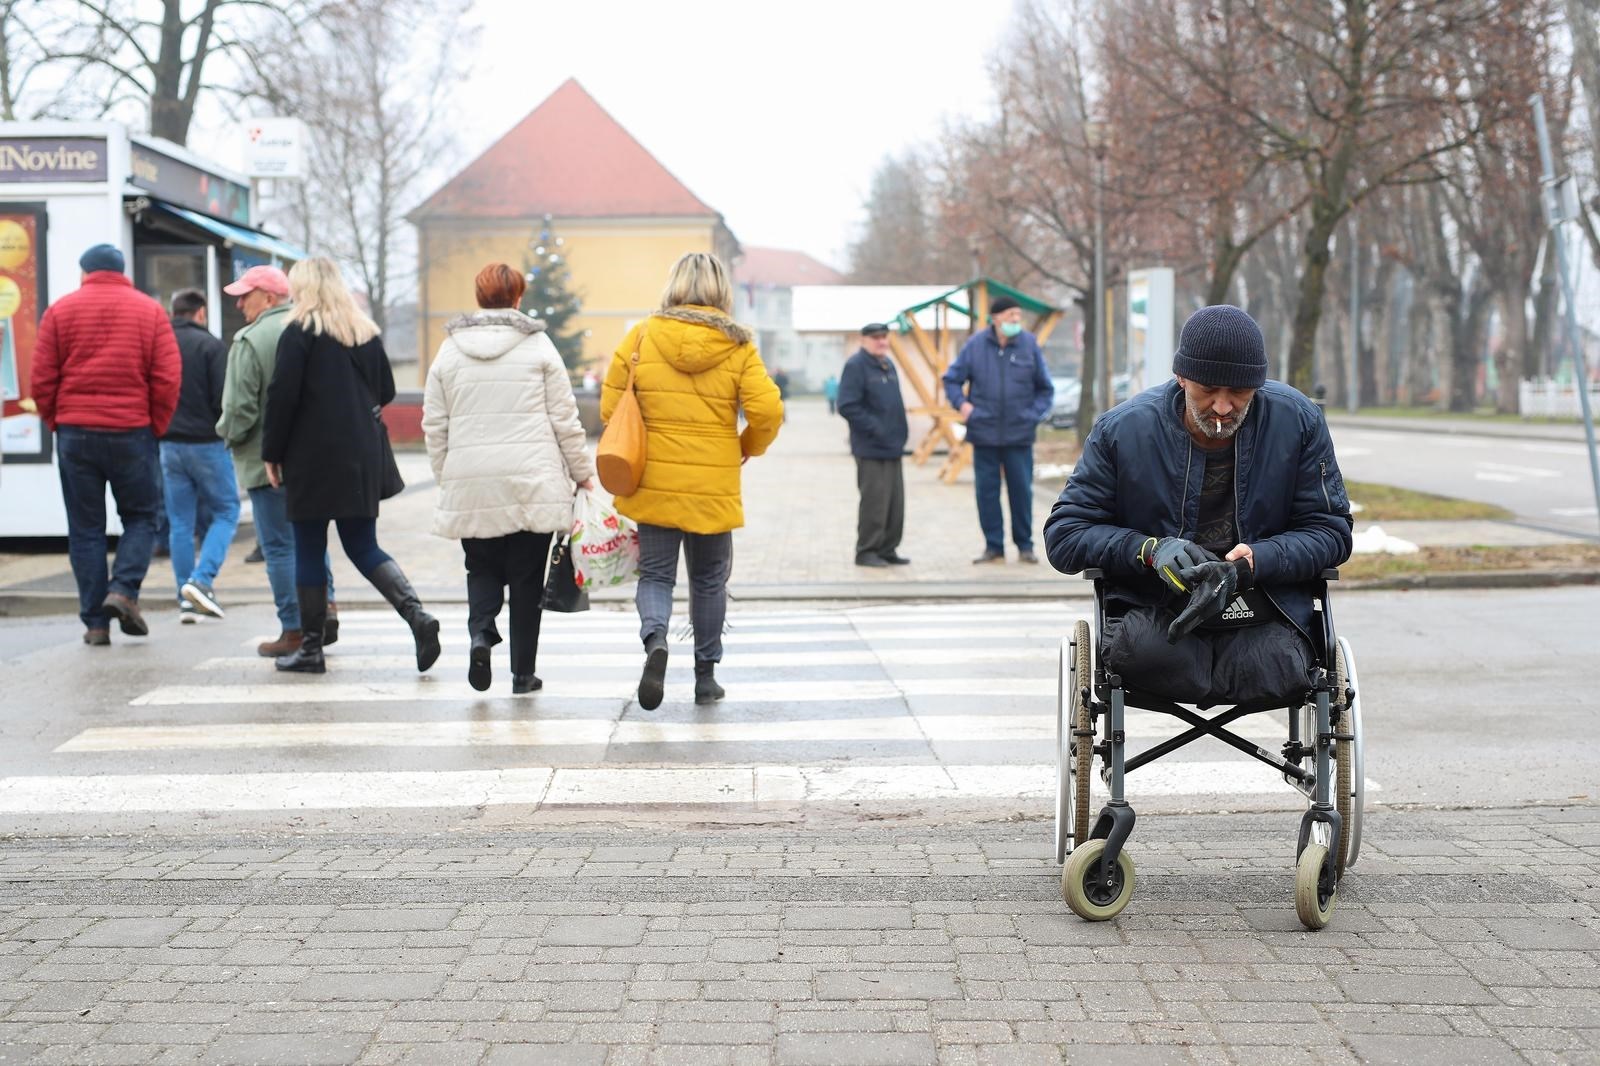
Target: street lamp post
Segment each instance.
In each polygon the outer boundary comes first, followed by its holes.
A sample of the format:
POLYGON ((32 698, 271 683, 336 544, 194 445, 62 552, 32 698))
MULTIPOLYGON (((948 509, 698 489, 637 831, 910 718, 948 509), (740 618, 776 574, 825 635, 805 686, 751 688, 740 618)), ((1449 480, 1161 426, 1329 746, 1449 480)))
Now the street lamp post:
POLYGON ((1106 129, 1103 121, 1096 120, 1090 122, 1087 128, 1088 140, 1095 158, 1094 178, 1093 305, 1094 336, 1093 343, 1095 367, 1101 383, 1100 410, 1105 411, 1111 407, 1113 394, 1108 355, 1106 348, 1106 313, 1103 216, 1103 194, 1105 181, 1106 129))

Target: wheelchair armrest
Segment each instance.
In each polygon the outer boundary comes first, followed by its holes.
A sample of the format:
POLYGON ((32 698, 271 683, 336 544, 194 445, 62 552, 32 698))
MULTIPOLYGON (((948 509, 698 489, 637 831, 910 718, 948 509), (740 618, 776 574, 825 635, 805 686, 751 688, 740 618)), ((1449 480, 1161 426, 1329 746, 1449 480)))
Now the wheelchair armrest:
POLYGON ((1104 577, 1102 569, 1097 568, 1089 568, 1084 570, 1081 574, 1082 579, 1092 581, 1099 580, 1104 577))
POLYGON ((1327 581, 1335 581, 1339 580, 1339 570, 1336 568, 1330 568, 1322 571, 1321 575, 1321 579, 1327 581))

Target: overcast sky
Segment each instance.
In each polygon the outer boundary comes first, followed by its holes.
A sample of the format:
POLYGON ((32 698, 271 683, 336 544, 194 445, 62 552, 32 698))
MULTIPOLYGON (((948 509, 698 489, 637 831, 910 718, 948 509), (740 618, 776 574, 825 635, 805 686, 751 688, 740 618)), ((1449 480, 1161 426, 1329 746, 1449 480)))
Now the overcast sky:
POLYGON ((813 0, 801 5, 752 0, 708 0, 692 5, 636 0, 585 3, 518 0, 477 0, 478 60, 462 94, 462 165, 508 130, 567 77, 575 77, 626 128, 692 191, 723 214, 742 243, 804 249, 841 269, 874 168, 884 153, 935 136, 945 119, 985 112, 992 99, 985 76, 990 54, 1011 10, 1009 0, 813 0))

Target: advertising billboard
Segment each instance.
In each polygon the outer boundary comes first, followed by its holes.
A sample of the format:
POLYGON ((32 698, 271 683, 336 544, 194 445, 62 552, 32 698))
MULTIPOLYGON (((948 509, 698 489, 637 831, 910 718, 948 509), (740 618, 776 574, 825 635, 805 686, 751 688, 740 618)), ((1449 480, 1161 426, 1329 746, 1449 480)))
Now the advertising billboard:
POLYGON ((50 439, 31 403, 31 377, 32 357, 40 319, 47 303, 45 249, 46 212, 44 203, 16 203, 0 205, 0 405, 0 449, 7 463, 50 461, 50 439))

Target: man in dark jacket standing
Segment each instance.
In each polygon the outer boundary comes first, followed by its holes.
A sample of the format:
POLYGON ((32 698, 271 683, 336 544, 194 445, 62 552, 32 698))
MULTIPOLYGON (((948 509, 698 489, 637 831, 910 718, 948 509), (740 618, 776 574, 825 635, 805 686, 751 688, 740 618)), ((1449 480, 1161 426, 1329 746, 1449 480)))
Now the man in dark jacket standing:
POLYGON ((117 619, 124 633, 143 637, 149 631, 136 602, 148 569, 162 505, 157 486, 157 438, 165 432, 176 406, 182 370, 178 347, 166 313, 157 302, 134 289, 124 273, 124 258, 119 249, 102 243, 81 256, 82 288, 54 303, 42 318, 33 361, 33 392, 43 421, 56 432, 59 472, 69 527, 69 553, 79 592, 86 644, 109 644, 109 619, 117 619), (123 527, 112 573, 107 577, 105 493, 109 483, 123 527))
POLYGON ((856 565, 870 567, 904 565, 910 561, 896 553, 904 531, 904 491, 902 456, 908 437, 908 423, 896 369, 889 358, 888 325, 871 322, 861 329, 861 348, 847 360, 838 387, 838 411, 849 423, 851 449, 856 463, 859 495, 856 565))
POLYGON ((972 561, 979 564, 1004 561, 1004 529, 1000 498, 1002 471, 1009 500, 1013 537, 1022 563, 1037 564, 1033 548, 1032 507, 1033 447, 1038 425, 1048 414, 1055 390, 1035 336, 1022 328, 1022 311, 1016 301, 1002 295, 990 307, 990 327, 971 336, 942 378, 948 400, 966 422, 966 441, 972 445, 977 506, 985 543, 984 553, 972 561))
POLYGON ((1294 700, 1310 685, 1312 635, 1316 628, 1311 582, 1350 556, 1352 517, 1330 436, 1320 410, 1296 390, 1268 380, 1262 332, 1248 314, 1233 306, 1213 306, 1196 311, 1184 325, 1173 364, 1175 380, 1133 398, 1099 418, 1045 528, 1048 558, 1064 574, 1097 567, 1105 573, 1107 613, 1100 645, 1105 666, 1144 691, 1176 701, 1212 704, 1270 698, 1294 700))
POLYGON ((237 485, 230 455, 215 428, 221 414, 228 355, 221 341, 207 329, 207 299, 201 291, 188 288, 172 298, 172 322, 182 360, 182 379, 177 409, 159 446, 165 498, 170 530, 170 555, 184 622, 193 622, 195 612, 222 619, 224 615, 212 588, 235 533, 240 513, 237 485), (197 562, 195 556, 196 512, 209 518, 197 562))

